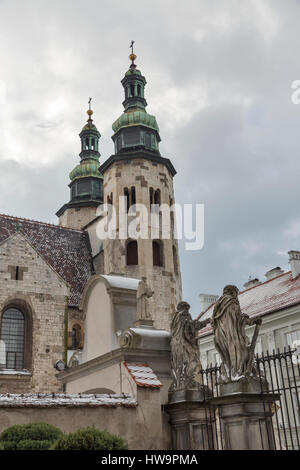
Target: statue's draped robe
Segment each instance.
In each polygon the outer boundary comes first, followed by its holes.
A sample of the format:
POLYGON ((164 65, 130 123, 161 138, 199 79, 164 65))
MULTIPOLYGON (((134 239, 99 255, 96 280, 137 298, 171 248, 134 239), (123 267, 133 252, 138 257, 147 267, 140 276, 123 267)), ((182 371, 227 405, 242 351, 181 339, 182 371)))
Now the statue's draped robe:
POLYGON ((222 367, 222 373, 225 374, 226 379, 233 380, 245 374, 247 369, 249 357, 249 341, 245 331, 245 320, 247 317, 241 313, 240 306, 237 299, 229 295, 223 295, 217 302, 214 308, 212 319, 212 324, 214 331, 216 348, 220 354, 223 362, 222 367))
POLYGON ((142 281, 140 281, 137 292, 137 315, 138 319, 147 319, 151 318, 148 308, 148 298, 150 298, 153 294, 152 290, 148 287, 146 283, 142 281))
POLYGON ((198 389, 202 382, 200 371, 200 354, 197 339, 197 331, 195 327, 195 323, 192 319, 190 314, 180 312, 176 312, 171 323, 171 367, 173 375, 173 382, 170 389, 172 390, 187 389, 198 389))

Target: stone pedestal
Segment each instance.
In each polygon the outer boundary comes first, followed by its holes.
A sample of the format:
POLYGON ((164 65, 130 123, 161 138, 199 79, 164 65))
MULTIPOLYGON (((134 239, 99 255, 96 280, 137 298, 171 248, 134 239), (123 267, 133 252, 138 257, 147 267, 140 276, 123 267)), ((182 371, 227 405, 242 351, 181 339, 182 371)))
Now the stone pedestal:
POLYGON ((223 446, 224 450, 268 450, 275 449, 275 442, 272 421, 272 405, 279 397, 268 392, 267 383, 261 384, 259 380, 251 379, 224 384, 220 386, 220 396, 212 399, 212 404, 218 408, 223 446))
POLYGON ((169 393, 169 403, 165 406, 165 410, 168 414, 170 419, 169 422, 171 426, 172 442, 172 450, 208 450, 213 448, 213 433, 212 414, 210 406, 206 400, 210 396, 209 391, 205 386, 200 390, 185 390, 169 393))

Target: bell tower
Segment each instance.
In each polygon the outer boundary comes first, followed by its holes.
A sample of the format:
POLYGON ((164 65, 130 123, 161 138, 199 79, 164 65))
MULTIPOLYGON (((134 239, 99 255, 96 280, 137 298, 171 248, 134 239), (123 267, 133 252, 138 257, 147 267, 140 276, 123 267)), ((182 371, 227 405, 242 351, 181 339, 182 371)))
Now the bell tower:
POLYGON ((99 160, 100 156, 99 149, 99 144, 100 134, 92 119, 93 112, 91 108, 91 97, 89 101, 88 119, 79 135, 81 142, 80 163, 70 172, 69 176, 71 181, 69 185, 70 191, 70 201, 62 206, 56 214, 59 218, 59 225, 80 230, 96 217, 96 209, 103 201, 103 177, 99 170, 99 160))
POLYGON ((160 136, 156 118, 146 112, 147 103, 144 94, 146 80, 135 64, 136 56, 133 52, 130 56, 131 64, 122 81, 125 97, 123 102, 124 112, 112 125, 114 133, 112 137, 116 152, 104 162, 99 169, 104 178, 104 203, 111 203, 118 214, 121 195, 125 197, 126 207, 130 218, 130 208, 135 205, 143 205, 147 210, 147 238, 131 238, 121 239, 119 221, 117 217, 116 239, 106 239, 104 243, 104 274, 119 273, 126 276, 141 279, 146 276, 147 283, 154 293, 149 300, 149 310, 157 328, 169 329, 170 320, 178 302, 181 298, 181 278, 178 251, 178 243, 174 236, 175 219, 172 213, 170 219, 170 237, 163 238, 161 227, 165 223, 164 216, 160 213, 158 219, 158 230, 154 239, 151 230, 151 213, 157 211, 157 205, 164 204, 169 207, 174 204, 173 176, 177 173, 170 160, 161 156, 159 149, 160 136))

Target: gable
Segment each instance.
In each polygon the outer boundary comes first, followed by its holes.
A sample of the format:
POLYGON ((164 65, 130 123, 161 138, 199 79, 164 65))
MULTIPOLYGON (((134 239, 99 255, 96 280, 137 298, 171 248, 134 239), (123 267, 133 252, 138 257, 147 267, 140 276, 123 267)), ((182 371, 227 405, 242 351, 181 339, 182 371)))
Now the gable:
POLYGON ((85 232, 39 222, 4 215, 0 215, 0 243, 4 241, 16 233, 19 232, 24 235, 31 245, 39 254, 64 280, 70 287, 69 306, 78 307, 82 293, 86 283, 93 273, 92 257, 89 243, 88 234, 85 232))
POLYGON ((69 287, 65 281, 39 254, 24 236, 20 233, 16 233, 4 241, 0 245, 0 274, 1 284, 6 290, 8 282, 12 284, 17 282, 18 290, 29 289, 34 291, 35 287, 39 293, 51 293, 52 289, 61 291, 61 295, 68 295, 69 287))

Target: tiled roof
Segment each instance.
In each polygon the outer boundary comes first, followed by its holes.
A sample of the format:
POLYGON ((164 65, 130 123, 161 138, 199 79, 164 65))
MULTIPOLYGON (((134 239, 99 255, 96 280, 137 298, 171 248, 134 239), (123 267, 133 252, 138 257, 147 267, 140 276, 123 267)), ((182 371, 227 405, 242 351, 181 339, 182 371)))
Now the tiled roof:
MULTIPOLYGON (((300 304, 300 276, 293 280, 291 272, 287 272, 277 277, 251 288, 242 292, 238 296, 242 312, 252 317, 262 316, 295 305, 300 304)), ((198 317, 202 320, 204 320, 211 317, 213 312, 214 304, 198 317)), ((200 331, 200 336, 211 334, 212 330, 210 326, 207 326, 200 331)))
POLYGON ((0 243, 18 231, 23 234, 37 251, 50 265, 70 286, 70 292, 69 305, 77 307, 79 304, 82 292, 87 281, 93 273, 92 258, 88 236, 87 232, 66 228, 41 222, 4 215, 0 215, 0 243))
POLYGON ((114 407, 118 406, 131 407, 136 407, 137 405, 135 399, 128 395, 122 394, 123 395, 91 394, 40 394, 37 393, 33 394, 0 394, 0 407, 59 407, 63 406, 66 407, 78 407, 82 406, 87 407, 97 407, 101 406, 114 407))
POLYGON ((132 363, 124 362, 125 367, 126 367, 136 384, 141 387, 147 387, 158 388, 162 387, 162 383, 161 383, 156 375, 150 367, 146 364, 132 363))

